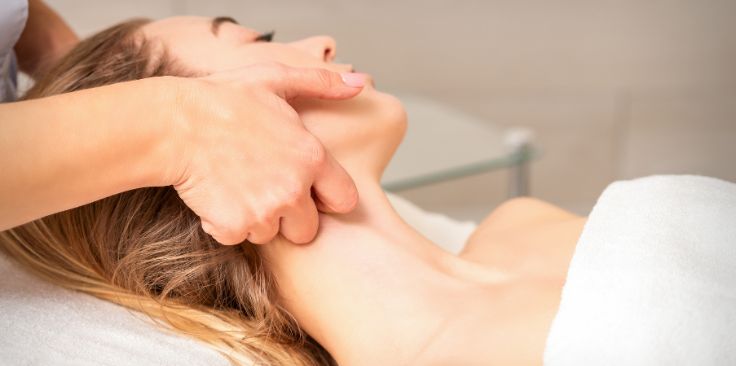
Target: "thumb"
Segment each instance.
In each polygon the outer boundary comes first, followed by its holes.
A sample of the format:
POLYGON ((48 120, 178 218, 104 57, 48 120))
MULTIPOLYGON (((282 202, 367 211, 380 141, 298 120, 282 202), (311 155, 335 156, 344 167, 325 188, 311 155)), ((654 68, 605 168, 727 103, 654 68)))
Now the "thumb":
POLYGON ((272 90, 286 100, 290 100, 300 97, 306 97, 328 99, 343 99, 350 98, 358 94, 363 88, 367 78, 365 74, 357 73, 340 73, 318 68, 297 68, 285 67, 279 77, 271 81, 272 90))

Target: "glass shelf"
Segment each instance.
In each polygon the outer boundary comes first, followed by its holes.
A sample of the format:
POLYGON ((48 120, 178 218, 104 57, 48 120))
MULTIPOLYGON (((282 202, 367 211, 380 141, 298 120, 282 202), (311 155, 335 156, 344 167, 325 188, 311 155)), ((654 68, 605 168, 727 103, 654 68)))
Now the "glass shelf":
POLYGON ((522 128, 504 128, 463 112, 434 100, 414 95, 399 95, 407 112, 409 123, 405 138, 385 172, 382 181, 384 189, 395 192, 500 169, 510 169, 512 181, 509 196, 526 195, 528 186, 527 163, 537 155, 532 143, 531 132, 522 128))

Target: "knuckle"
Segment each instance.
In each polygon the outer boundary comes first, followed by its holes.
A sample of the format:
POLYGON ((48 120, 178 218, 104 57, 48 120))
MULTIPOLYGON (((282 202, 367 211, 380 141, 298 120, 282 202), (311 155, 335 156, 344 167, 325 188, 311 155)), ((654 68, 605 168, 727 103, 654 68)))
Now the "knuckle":
POLYGON ((279 63, 274 61, 270 61, 263 64, 263 66, 267 71, 271 77, 278 79, 282 79, 287 77, 288 71, 285 65, 279 63))
POLYGON ((232 244, 238 244, 246 240, 247 239, 248 231, 243 229, 230 229, 232 230, 227 230, 223 236, 229 238, 229 239, 232 244))
POLYGON ((287 239, 293 243, 298 244, 305 244, 309 242, 310 240, 311 239, 307 237, 307 235, 300 233, 296 233, 288 236, 287 239))
POLYGON ((277 235, 278 231, 278 225, 271 222, 260 222, 254 226, 251 231, 251 235, 247 238, 251 243, 258 244, 264 244, 269 242, 277 235))
POLYGON ((300 230, 296 232, 291 233, 291 235, 287 238, 294 243, 299 244, 305 244, 311 242, 316 236, 318 230, 316 222, 309 225, 305 226, 300 230))
POLYGON ((302 244, 308 243, 310 242, 316 237, 317 231, 316 224, 312 229, 304 231, 300 236, 296 238, 295 243, 302 244))
POLYGON ((281 197, 280 198, 280 207, 294 207, 298 205, 301 200, 303 194, 301 184, 296 184, 292 183, 287 185, 284 189, 281 197))
POLYGON ((314 166, 319 166, 325 163, 327 158, 327 154, 324 148, 317 139, 312 136, 303 140, 303 148, 302 148, 304 159, 309 165, 314 166))
POLYGON ((209 234, 219 242, 226 245, 234 245, 242 242, 246 239, 247 233, 246 231, 236 229, 230 226, 222 226, 214 229, 209 234))
POLYGON ((247 237, 248 242, 254 244, 263 244, 264 242, 262 237, 255 232, 251 232, 247 237))
POLYGON ((220 217, 215 227, 214 231, 218 237, 225 238, 232 244, 236 244, 245 240, 247 235, 248 219, 246 215, 238 213, 232 213, 225 216, 220 217))
POLYGON ((267 230, 271 227, 276 215, 276 208, 264 208, 255 213, 253 217, 251 227, 260 231, 267 230))
POLYGON ((317 70, 316 71, 316 76, 319 81, 324 87, 329 88, 333 87, 335 85, 334 74, 333 72, 323 69, 319 69, 317 70))

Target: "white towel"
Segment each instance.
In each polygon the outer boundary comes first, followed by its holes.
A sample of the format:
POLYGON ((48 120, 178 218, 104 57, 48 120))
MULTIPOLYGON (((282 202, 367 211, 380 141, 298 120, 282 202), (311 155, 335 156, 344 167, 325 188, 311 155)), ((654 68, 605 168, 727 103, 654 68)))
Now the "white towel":
POLYGON ((71 291, 46 283, 22 269, 0 252, 0 365, 103 366, 146 366, 177 365, 226 366, 231 364, 216 351, 192 338, 167 332, 156 326, 146 317, 122 307, 84 294, 71 291))
POLYGON ((545 365, 736 365, 736 185, 716 179, 696 176, 657 176, 631 181, 614 183, 605 190, 592 212, 580 238, 570 266, 559 309, 548 337, 545 354, 545 365))

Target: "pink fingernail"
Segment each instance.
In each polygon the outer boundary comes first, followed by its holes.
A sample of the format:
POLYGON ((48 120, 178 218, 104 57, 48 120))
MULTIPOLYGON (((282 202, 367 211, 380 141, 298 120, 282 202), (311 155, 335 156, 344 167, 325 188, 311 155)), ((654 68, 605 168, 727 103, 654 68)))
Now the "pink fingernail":
POLYGON ((341 73, 342 80, 347 86, 354 87, 362 87, 365 85, 366 79, 365 75, 358 73, 341 73))

